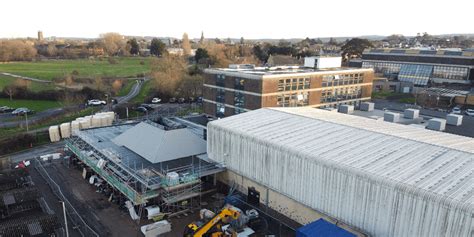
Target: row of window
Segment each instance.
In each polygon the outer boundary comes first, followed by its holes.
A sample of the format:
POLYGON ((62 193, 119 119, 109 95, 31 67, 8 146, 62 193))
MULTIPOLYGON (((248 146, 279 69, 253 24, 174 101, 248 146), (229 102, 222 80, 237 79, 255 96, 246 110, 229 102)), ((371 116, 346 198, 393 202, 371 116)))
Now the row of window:
POLYGON ((337 86, 350 85, 359 84, 363 83, 363 77, 356 78, 344 77, 337 77, 333 79, 324 80, 324 77, 322 83, 322 87, 330 87, 337 86))
MULTIPOLYGON (((225 117, 225 113, 226 109, 225 104, 220 103, 216 103, 216 117, 220 118, 225 117)), ((234 108, 234 114, 238 114, 246 112, 243 108, 234 108)))
POLYGON ((354 99, 361 98, 362 94, 362 91, 360 86, 356 86, 352 87, 338 88, 322 90, 320 102, 323 103, 335 102, 354 99))
POLYGON ((293 78, 291 79, 283 79, 279 80, 278 87, 278 91, 285 91, 298 90, 309 89, 310 87, 310 79, 308 78, 293 78))
MULTIPOLYGON (((245 80, 241 78, 235 78, 234 87, 235 89, 240 90, 244 90, 244 84, 245 80)), ((216 85, 221 87, 225 87, 225 75, 221 74, 217 74, 216 77, 216 85)))
POLYGON ((308 92, 304 92, 302 93, 295 93, 281 94, 277 96, 277 105, 281 107, 292 107, 307 106, 309 103, 309 96, 308 92))

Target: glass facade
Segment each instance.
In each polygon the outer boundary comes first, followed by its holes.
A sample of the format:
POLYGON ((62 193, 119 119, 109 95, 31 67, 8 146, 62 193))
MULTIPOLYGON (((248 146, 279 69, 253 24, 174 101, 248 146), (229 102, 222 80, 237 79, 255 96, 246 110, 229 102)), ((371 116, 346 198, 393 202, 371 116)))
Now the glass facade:
POLYGON ((308 78, 291 78, 289 79, 283 79, 279 80, 278 87, 278 91, 287 91, 298 90, 309 89, 310 87, 310 79, 308 78))
POLYGON ((426 65, 404 64, 401 68, 399 73, 398 78, 399 81, 410 82, 414 84, 414 85, 425 86, 427 85, 430 79, 430 77, 433 71, 433 66, 426 65))
POLYGON ((416 64, 406 63, 384 62, 383 61, 377 62, 369 62, 365 61, 361 64, 363 68, 373 68, 375 73, 383 76, 390 79, 397 79, 401 81, 416 82, 415 85, 427 85, 428 82, 425 80, 435 79, 458 80, 469 80, 469 69, 466 67, 446 66, 440 65, 434 65, 416 64), (429 74, 427 75, 427 71, 429 74))
POLYGON ((281 94, 277 96, 277 105, 281 107, 295 107, 306 106, 309 104, 308 101, 309 96, 308 92, 302 92, 298 93, 293 93, 281 94))
POLYGON ((338 102, 348 100, 357 99, 361 98, 362 94, 362 91, 360 86, 349 86, 351 87, 337 88, 330 88, 326 89, 321 92, 321 98, 320 102, 323 103, 327 103, 338 102))

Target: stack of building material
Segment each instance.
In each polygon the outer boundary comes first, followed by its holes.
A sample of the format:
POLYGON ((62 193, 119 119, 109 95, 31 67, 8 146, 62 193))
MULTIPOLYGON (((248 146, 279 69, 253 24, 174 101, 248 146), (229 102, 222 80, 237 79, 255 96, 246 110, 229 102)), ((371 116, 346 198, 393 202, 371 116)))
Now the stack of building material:
POLYGON ((388 122, 392 122, 395 123, 399 122, 400 116, 400 114, 399 113, 389 112, 385 112, 384 115, 384 121, 388 122))
POLYGON ((360 104, 360 110, 363 111, 369 111, 369 112, 374 110, 374 103, 370 102, 364 102, 360 104))
POLYGON ((55 125, 56 126, 51 126, 49 127, 49 131, 50 141, 52 142, 56 142, 60 141, 61 138, 60 133, 59 126, 55 125))
POLYGON ((342 113, 348 114, 352 114, 354 110, 354 106, 350 105, 340 105, 339 108, 339 112, 342 113))
POLYGON ((92 117, 94 116, 90 115, 89 116, 85 116, 83 119, 89 123, 89 128, 93 127, 92 126, 92 117))
POLYGON ((80 127, 79 123, 76 119, 75 121, 72 121, 71 124, 71 135, 73 136, 77 135, 78 130, 79 132, 80 127))
POLYGON ((77 118, 76 121, 78 121, 80 130, 87 129, 91 128, 90 127, 90 123, 91 124, 90 120, 85 118, 77 118))
POLYGON ((60 125, 61 137, 64 138, 69 138, 71 135, 71 123, 64 123, 60 125))
POLYGON ((101 125, 101 117, 97 115, 94 115, 91 120, 92 121, 91 126, 93 128, 102 126, 101 125))
POLYGON ((419 110, 415 109, 405 109, 404 112, 404 118, 411 119, 417 119, 419 116, 419 110))
POLYGON ((460 126, 462 123, 463 116, 462 115, 452 114, 448 114, 446 117, 447 124, 456 126, 460 126))
POLYGON ((428 124, 426 128, 431 130, 440 131, 444 131, 445 129, 446 124, 446 120, 445 119, 433 118, 428 121, 428 124))

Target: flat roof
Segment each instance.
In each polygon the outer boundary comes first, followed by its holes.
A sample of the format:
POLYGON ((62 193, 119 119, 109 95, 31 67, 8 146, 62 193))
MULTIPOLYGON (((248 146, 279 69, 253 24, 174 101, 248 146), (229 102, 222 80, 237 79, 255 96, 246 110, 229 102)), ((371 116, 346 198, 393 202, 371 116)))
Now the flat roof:
POLYGON ((355 174, 363 174, 369 179, 399 185, 420 195, 428 193, 446 200, 460 204, 472 212, 474 211, 474 139, 466 137, 361 117, 312 108, 300 107, 298 108, 264 108, 218 120, 209 123, 209 130, 215 132, 237 134, 240 138, 256 144, 265 144, 268 148, 280 152, 289 152, 308 161, 342 169, 355 174))
POLYGON ((368 49, 364 50, 363 54, 379 54, 390 55, 392 54, 397 55, 401 55, 427 57, 439 56, 444 57, 457 57, 474 58, 474 52, 468 51, 455 50, 443 49, 438 50, 424 49, 416 49, 390 48, 378 48, 374 49, 368 49))
POLYGON ((204 71, 209 74, 222 74, 230 76, 240 77, 252 79, 275 78, 293 76, 306 76, 317 75, 330 74, 344 72, 359 72, 372 71, 372 69, 366 68, 359 68, 341 67, 335 68, 315 69, 307 67, 297 66, 278 66, 274 67, 256 67, 252 69, 244 68, 240 69, 226 68, 213 68, 205 69, 204 71))

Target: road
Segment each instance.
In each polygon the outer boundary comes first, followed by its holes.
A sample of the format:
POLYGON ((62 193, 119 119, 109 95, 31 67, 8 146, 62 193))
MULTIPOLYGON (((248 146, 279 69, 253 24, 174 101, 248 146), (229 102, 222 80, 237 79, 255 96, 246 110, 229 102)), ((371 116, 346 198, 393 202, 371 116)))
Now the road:
POLYGON ((35 147, 15 153, 10 154, 3 156, 0 157, 1 160, 4 157, 9 157, 12 163, 14 164, 24 160, 29 160, 35 157, 37 157, 43 155, 57 152, 64 149, 65 144, 63 140, 60 142, 54 143, 50 143, 36 147, 35 147))

